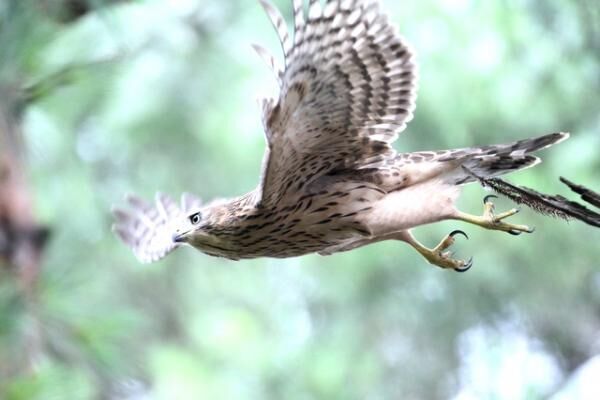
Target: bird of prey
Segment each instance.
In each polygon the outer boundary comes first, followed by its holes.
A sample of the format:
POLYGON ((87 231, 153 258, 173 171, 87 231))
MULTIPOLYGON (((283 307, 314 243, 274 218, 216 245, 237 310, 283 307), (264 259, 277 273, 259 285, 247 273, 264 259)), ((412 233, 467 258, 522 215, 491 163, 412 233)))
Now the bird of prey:
POLYGON ((207 254, 235 260, 262 257, 286 258, 312 253, 327 255, 386 240, 397 240, 409 244, 433 265, 461 272, 472 267, 472 260, 455 259, 449 250, 460 231, 449 233, 435 248, 428 248, 415 239, 411 229, 423 225, 453 219, 516 235, 534 232, 528 226, 509 223, 506 219, 517 213, 518 208, 496 214, 490 195, 485 199, 483 215, 478 216, 459 211, 455 204, 463 186, 473 182, 488 183, 499 176, 536 165, 541 160, 532 154, 568 138, 568 133, 555 133, 509 143, 438 151, 396 152, 391 145, 413 117, 416 96, 417 70, 412 50, 391 25, 376 0, 329 0, 322 5, 319 0, 310 0, 306 11, 304 0, 293 0, 294 27, 291 35, 281 13, 266 0, 260 0, 280 39, 285 61, 282 66, 261 46, 254 47, 273 70, 280 89, 278 98, 262 100, 262 117, 266 141, 261 177, 256 189, 239 197, 202 204, 198 198, 184 193, 180 204, 159 192, 153 205, 135 197, 129 197, 129 207, 115 210, 115 231, 142 263, 156 261, 181 245, 190 245, 207 254))

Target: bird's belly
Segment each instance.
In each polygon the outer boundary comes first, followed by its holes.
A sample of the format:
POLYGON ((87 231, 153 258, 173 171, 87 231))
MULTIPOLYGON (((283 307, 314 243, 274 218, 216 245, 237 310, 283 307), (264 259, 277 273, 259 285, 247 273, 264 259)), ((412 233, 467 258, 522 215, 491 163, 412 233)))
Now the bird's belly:
POLYGON ((363 216, 363 222, 373 233, 375 237, 412 228, 417 226, 435 222, 445 219, 452 215, 455 210, 455 203, 460 191, 459 187, 437 180, 431 180, 390 193, 374 204, 371 212, 363 216))

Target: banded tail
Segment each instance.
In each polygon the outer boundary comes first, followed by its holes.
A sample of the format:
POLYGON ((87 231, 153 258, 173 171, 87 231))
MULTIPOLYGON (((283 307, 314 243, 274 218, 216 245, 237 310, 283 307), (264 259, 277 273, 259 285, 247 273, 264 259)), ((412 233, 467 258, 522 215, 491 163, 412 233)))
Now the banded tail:
POLYGON ((452 150, 438 158, 437 161, 454 162, 461 166, 451 174, 451 182, 458 185, 477 181, 477 177, 492 178, 531 167, 540 163, 541 159, 531 153, 541 150, 563 141, 569 137, 568 133, 560 132, 504 144, 492 145, 475 148, 468 148, 452 150))

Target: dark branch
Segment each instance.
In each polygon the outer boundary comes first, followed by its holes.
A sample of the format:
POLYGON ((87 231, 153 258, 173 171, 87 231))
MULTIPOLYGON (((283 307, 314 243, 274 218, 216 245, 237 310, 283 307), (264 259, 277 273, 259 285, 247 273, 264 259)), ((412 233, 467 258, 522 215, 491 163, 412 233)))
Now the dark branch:
POLYGON ((563 177, 560 177, 560 181, 568 186, 573 192, 580 194, 582 199, 600 209, 600 194, 589 189, 581 185, 578 185, 570 181, 563 177))
MULTIPOLYGON (((570 200, 560 195, 549 195, 538 192, 536 190, 522 186, 516 186, 505 181, 499 178, 486 178, 476 175, 471 170, 466 171, 478 179, 482 186, 490 188, 497 193, 506 197, 512 200, 518 204, 524 205, 541 214, 566 220, 575 219, 596 227, 600 227, 600 214, 579 203, 570 200)), ((561 177, 561 181, 571 188, 576 193, 580 194, 582 199, 586 202, 600 208, 600 195, 590 189, 580 185, 575 184, 561 177)))

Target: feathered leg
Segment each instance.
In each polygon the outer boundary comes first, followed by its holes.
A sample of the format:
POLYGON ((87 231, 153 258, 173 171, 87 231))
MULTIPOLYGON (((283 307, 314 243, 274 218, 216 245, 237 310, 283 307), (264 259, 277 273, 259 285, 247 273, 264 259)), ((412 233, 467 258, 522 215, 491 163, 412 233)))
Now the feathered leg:
POLYGON ((388 240, 399 240, 407 243, 420 253, 429 263, 445 269, 453 269, 458 272, 465 272, 471 268, 473 262, 472 258, 468 260, 452 259, 452 252, 447 250, 454 244, 456 236, 461 235, 468 239, 468 236, 463 232, 458 230, 454 231, 445 237, 438 245, 431 249, 428 248, 416 240, 409 229, 404 231, 394 232, 378 237, 363 239, 343 245, 333 247, 319 253, 321 255, 330 255, 334 253, 349 251, 367 245, 388 240))

